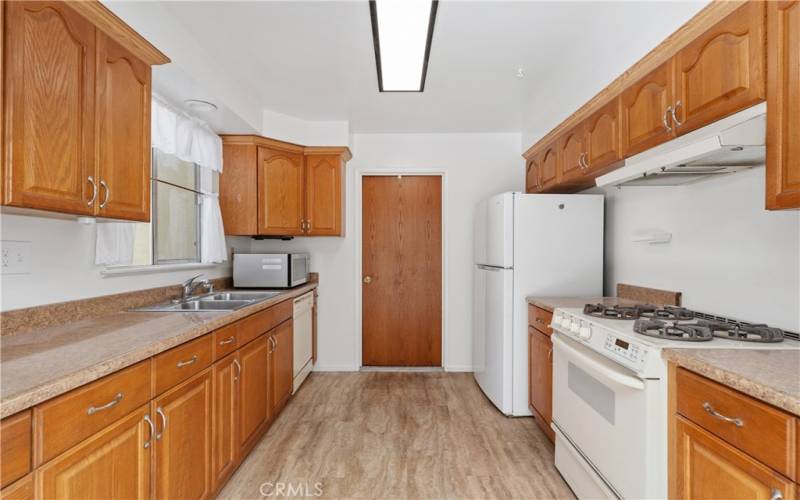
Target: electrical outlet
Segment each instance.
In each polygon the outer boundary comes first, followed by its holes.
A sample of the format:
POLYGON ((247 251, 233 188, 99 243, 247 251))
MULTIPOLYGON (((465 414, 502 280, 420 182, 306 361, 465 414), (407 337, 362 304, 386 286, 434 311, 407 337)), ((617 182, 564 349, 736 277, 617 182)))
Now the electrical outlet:
POLYGON ((0 242, 0 274, 4 275, 23 274, 30 274, 29 264, 31 249, 31 242, 27 241, 4 240, 0 242))

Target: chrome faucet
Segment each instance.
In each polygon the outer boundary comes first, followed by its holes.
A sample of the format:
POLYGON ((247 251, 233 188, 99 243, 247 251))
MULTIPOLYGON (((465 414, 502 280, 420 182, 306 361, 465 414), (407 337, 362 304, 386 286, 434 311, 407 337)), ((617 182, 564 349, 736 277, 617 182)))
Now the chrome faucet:
POLYGON ((187 280, 180 285, 182 286, 180 301, 185 301, 189 299, 197 288, 201 287, 205 288, 208 293, 212 293, 214 288, 210 280, 206 279, 198 280, 204 274, 199 274, 187 280))

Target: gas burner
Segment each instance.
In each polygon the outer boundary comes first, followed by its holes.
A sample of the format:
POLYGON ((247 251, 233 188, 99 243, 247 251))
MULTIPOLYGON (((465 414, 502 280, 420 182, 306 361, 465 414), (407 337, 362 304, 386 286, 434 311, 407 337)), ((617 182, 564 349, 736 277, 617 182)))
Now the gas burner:
POLYGON ((697 324, 710 330, 715 337, 748 342, 765 343, 769 343, 782 342, 784 337, 782 329, 772 328, 764 324, 729 323, 724 321, 704 320, 699 320, 697 324))
POLYGON ((681 321, 686 321, 694 319, 695 317, 694 313, 686 308, 674 306, 665 306, 662 308, 655 308, 651 311, 647 311, 642 314, 643 317, 654 319, 681 321))
POLYGON ((600 304, 585 304, 583 313, 591 316, 609 319, 632 320, 637 319, 644 315, 655 311, 655 306, 644 304, 639 304, 632 306, 607 306, 600 304))
POLYGON ((652 337, 679 341, 698 342, 711 341, 714 336, 710 328, 696 324, 682 324, 676 321, 669 322, 658 319, 652 319, 642 318, 636 320, 633 327, 635 332, 641 334, 652 337))

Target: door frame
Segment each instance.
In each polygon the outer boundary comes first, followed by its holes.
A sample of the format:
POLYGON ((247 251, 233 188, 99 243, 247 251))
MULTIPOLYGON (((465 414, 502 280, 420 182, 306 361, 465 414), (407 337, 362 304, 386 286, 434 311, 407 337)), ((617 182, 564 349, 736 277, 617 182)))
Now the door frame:
POLYGON ((360 169, 355 172, 355 198, 354 202, 355 214, 354 228, 355 238, 355 314, 356 324, 355 347, 356 356, 355 365, 360 370, 363 366, 362 291, 362 244, 363 208, 362 204, 363 196, 363 178, 375 176, 389 177, 404 176, 437 176, 441 178, 441 244, 442 258, 441 267, 442 273, 441 294, 441 367, 447 372, 447 353, 446 348, 448 335, 447 326, 447 298, 448 294, 447 281, 448 271, 446 255, 448 246, 446 235, 447 219, 446 215, 447 199, 447 176, 445 171, 438 169, 423 169, 402 168, 381 170, 369 169, 360 169))

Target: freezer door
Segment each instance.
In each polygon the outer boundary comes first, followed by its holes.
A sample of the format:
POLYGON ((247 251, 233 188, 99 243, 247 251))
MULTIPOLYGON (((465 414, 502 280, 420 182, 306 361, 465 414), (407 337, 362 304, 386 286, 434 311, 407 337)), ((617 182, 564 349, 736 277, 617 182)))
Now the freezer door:
POLYGON ((513 267, 514 241, 514 193, 503 193, 483 201, 476 207, 474 229, 475 245, 474 249, 475 263, 496 267, 509 268, 513 267))
POLYGON ((473 349, 474 377, 485 394, 502 413, 510 414, 512 410, 512 363, 511 365, 513 271, 489 266, 478 265, 475 269, 474 284, 474 324, 473 349))

